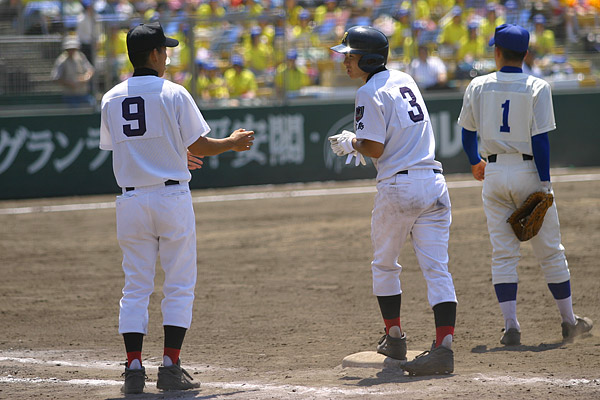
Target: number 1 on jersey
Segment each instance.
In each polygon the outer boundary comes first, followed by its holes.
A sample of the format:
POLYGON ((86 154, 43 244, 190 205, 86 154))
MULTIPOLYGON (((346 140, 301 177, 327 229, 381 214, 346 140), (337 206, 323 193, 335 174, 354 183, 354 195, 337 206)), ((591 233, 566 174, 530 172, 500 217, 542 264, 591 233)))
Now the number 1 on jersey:
POLYGON ((509 133, 510 131, 510 127, 508 124, 508 118, 509 110, 510 100, 506 100, 501 106, 503 110, 502 124, 500 127, 500 132, 509 133))

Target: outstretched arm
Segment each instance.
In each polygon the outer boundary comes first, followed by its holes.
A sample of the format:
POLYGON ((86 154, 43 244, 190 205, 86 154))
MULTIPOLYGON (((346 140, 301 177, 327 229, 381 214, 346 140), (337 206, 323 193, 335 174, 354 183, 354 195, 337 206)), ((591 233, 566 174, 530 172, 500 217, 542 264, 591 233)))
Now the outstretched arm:
POLYGON ((188 148, 191 153, 198 156, 206 156, 217 155, 229 150, 232 150, 237 152, 246 151, 252 147, 254 139, 254 131, 247 131, 244 129, 237 129, 229 136, 225 138, 219 139, 207 137, 201 137, 188 148))

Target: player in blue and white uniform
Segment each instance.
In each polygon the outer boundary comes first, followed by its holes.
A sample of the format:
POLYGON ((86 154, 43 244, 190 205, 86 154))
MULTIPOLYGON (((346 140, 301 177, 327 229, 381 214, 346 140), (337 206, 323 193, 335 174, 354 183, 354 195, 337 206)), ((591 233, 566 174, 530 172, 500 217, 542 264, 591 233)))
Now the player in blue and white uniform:
MULTIPOLYGON (((503 345, 519 345, 521 341, 521 330, 516 311, 518 278, 517 267, 520 257, 520 243, 507 219, 525 200, 531 193, 538 191, 552 192, 549 167, 549 145, 548 132, 556 129, 550 85, 542 79, 523 73, 522 66, 529 44, 529 32, 519 25, 503 24, 497 27, 489 44, 495 46, 494 55, 498 71, 472 80, 466 90, 458 123, 463 127, 463 147, 469 159, 474 178, 483 181, 482 197, 492 249, 492 280, 504 319, 504 332, 500 340, 503 345), (477 132, 481 138, 478 145, 477 132), (480 153, 487 161, 481 160, 480 153)), ((556 203, 547 210, 541 230, 530 240, 534 253, 557 305, 562 319, 562 336, 566 341, 592 329, 592 321, 588 318, 578 316, 573 313, 569 269, 562 245, 556 203)))

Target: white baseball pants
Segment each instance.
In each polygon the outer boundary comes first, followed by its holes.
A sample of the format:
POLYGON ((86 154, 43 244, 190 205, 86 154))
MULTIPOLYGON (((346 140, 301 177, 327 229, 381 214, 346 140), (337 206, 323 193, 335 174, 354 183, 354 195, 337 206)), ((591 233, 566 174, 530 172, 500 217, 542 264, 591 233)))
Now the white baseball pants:
POLYGON ((431 306, 444 302, 457 302, 452 277, 448 270, 448 250, 449 230, 451 222, 451 204, 444 176, 436 173, 431 169, 424 170, 409 170, 409 174, 398 174, 391 178, 378 182, 371 224, 371 234, 374 256, 372 263, 373 293, 377 296, 390 296, 402 293, 400 275, 402 268, 398 261, 401 250, 409 234, 420 266, 427 285, 428 300, 431 306))
POLYGON ((120 303, 119 334, 131 332, 147 334, 149 298, 154 289, 155 267, 158 255, 165 274, 161 307, 164 325, 171 325, 186 328, 190 328, 197 274, 195 218, 188 184, 166 186, 158 185, 136 189, 117 197, 116 202, 117 228, 117 238, 123 253, 123 261, 122 265, 125 276, 125 282, 120 303))
MULTIPOLYGON (((520 242, 515 235, 507 219, 526 199, 530 194, 541 189, 541 183, 535 164, 533 160, 524 161, 521 154, 497 154, 497 161, 486 165, 482 194, 484 210, 487 218, 488 229, 493 250, 492 255, 492 284, 511 283, 518 283, 517 267, 520 257, 520 242)), ((536 258, 541 267, 547 283, 561 283, 570 279, 570 275, 567 262, 562 244, 556 202, 547 210, 541 230, 530 241, 536 258)))

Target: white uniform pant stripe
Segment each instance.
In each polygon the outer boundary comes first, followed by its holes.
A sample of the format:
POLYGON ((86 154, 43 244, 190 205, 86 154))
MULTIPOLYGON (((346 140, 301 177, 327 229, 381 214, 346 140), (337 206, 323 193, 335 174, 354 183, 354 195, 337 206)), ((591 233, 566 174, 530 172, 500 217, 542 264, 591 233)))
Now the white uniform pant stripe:
POLYGON ((398 175, 392 181, 388 180, 377 185, 378 192, 376 196, 372 217, 371 235, 374 252, 374 258, 372 263, 373 285, 373 293, 378 296, 388 296, 402 293, 400 278, 402 267, 397 260, 409 234, 423 274, 428 284, 428 299, 431 306, 444 302, 456 302, 451 275, 448 271, 447 243, 451 221, 449 196, 443 175, 435 173, 431 170, 405 175, 398 175))
MULTIPOLYGON (((521 243, 516 237, 510 225, 506 221, 515 209, 522 204, 531 193, 541 189, 541 185, 534 161, 523 161, 521 157, 502 157, 498 154, 498 161, 494 163, 489 163, 486 167, 482 193, 483 202, 492 248, 492 284, 518 283, 517 265, 520 259, 520 249, 521 243)), ((568 266, 561 240, 559 221, 555 202, 547 211, 542 227, 537 235, 529 241, 532 247, 536 258, 542 269, 547 283, 560 283, 570 279, 568 266)))
POLYGON ((147 333, 149 298, 154 289, 155 265, 159 253, 162 267, 165 272, 165 281, 163 287, 164 298, 161 304, 164 325, 171 325, 189 328, 191 323, 195 284, 197 275, 195 221, 189 188, 178 186, 167 186, 151 191, 137 191, 129 192, 117 198, 117 237, 124 254, 123 267, 125 274, 125 283, 120 304, 119 333, 134 332, 147 333))

